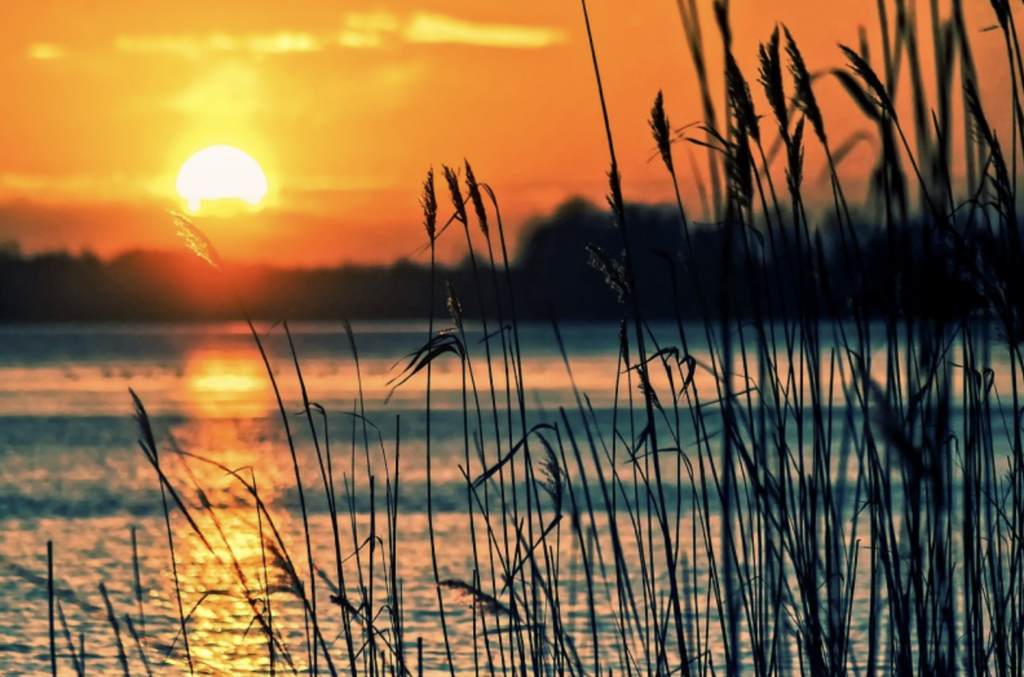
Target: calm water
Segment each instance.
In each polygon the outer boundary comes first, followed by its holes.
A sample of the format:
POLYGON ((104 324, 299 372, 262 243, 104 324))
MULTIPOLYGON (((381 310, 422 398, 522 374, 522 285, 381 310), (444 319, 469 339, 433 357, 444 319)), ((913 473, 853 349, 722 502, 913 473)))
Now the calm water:
MULTIPOLYGON (((331 609, 329 582, 337 582, 333 534, 321 471, 289 346, 279 326, 263 335, 298 450, 297 465, 306 491, 300 498, 283 422, 261 358, 244 324, 190 326, 36 326, 0 328, 0 622, 0 674, 50 674, 45 545, 53 541, 57 594, 69 633, 58 619, 57 640, 61 674, 74 674, 67 644, 84 642, 87 675, 120 675, 116 638, 98 586, 105 584, 133 675, 146 673, 138 643, 156 674, 186 674, 161 492, 156 474, 140 448, 129 387, 137 393, 152 418, 165 470, 209 538, 209 549, 176 512, 171 523, 183 604, 192 613, 188 637, 198 673, 264 674, 268 668, 267 643, 252 625, 253 610, 240 590, 260 588, 267 524, 258 520, 251 497, 225 467, 253 480, 303 578, 308 581, 299 499, 306 498, 314 561, 324 569, 316 594, 319 607, 331 609), (143 601, 141 614, 134 593, 133 533, 143 601), (200 507, 204 500, 214 508, 215 520, 200 507), (173 453, 181 450, 214 463, 173 453)), ((419 324, 356 325, 360 375, 341 325, 308 325, 292 328, 308 397, 326 411, 326 422, 315 420, 319 446, 331 449, 333 477, 340 505, 343 570, 351 592, 361 569, 376 580, 375 595, 384 594, 381 549, 372 554, 365 542, 372 531, 383 534, 385 483, 399 471, 398 553, 406 644, 413 657, 416 637, 425 637, 423 663, 427 673, 446 670, 427 531, 425 371, 391 393, 407 355, 424 342, 427 327, 419 324)), ((500 451, 493 440, 507 438, 504 369, 493 375, 498 405, 497 436, 491 415, 463 417, 463 379, 475 381, 481 393, 491 392, 480 333, 469 336, 474 372, 464 374, 453 355, 440 356, 433 369, 432 424, 434 522, 440 579, 474 580, 464 468, 471 477, 481 473, 480 453, 492 462, 500 451)), ((550 327, 529 327, 521 334, 529 425, 570 422, 580 435, 584 430, 571 382, 575 383, 600 443, 611 447, 610 425, 617 378, 618 331, 615 326, 571 326, 563 329, 572 382, 550 327)), ((268 563, 275 623, 297 670, 308 669, 303 616, 281 567, 268 563)), ((474 609, 455 593, 444 593, 455 663, 468 670, 473 666, 474 609)), ((585 600, 578 594, 565 599, 563 617, 576 624, 581 657, 592 653, 585 600)), ((571 591, 584 585, 574 537, 568 527, 557 532, 566 551, 562 583, 571 591)), ((715 389, 697 327, 691 351, 698 361, 695 383, 707 393, 715 389)), ((337 613, 326 612, 323 633, 334 654, 344 653, 337 613)), ((670 500, 690 500, 677 466, 668 463, 670 500)), ((866 618, 854 622, 854 637, 866 633, 866 618)), ((500 515, 500 499, 492 494, 485 501, 500 515)), ((487 535, 477 532, 477 544, 486 552, 487 535)), ((698 587, 706 584, 706 572, 698 568, 698 587)), ((613 616, 597 620, 614 628, 613 616)), ((500 356, 500 340, 489 343, 500 356)), ((684 517, 683 534, 693 528, 684 517)), ((482 394, 485 413, 490 395, 482 394)))

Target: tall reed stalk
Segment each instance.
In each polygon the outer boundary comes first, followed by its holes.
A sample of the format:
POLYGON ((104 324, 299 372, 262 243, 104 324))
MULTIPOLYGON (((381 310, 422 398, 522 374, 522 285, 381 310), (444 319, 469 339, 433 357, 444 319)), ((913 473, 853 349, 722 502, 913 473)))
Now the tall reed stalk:
MULTIPOLYGON (((867 42, 835 52, 846 67, 817 72, 784 25, 759 46, 756 96, 741 70, 727 1, 712 4, 724 55, 723 100, 714 90, 695 2, 678 0, 704 117, 697 138, 670 126, 667 99, 657 94, 649 124, 675 198, 680 251, 659 252, 664 274, 653 288, 641 227, 625 200, 588 4, 582 9, 609 155, 609 207, 622 254, 591 247, 592 260, 621 300, 614 386, 601 405, 578 387, 560 318, 551 321, 575 406, 546 409, 532 403, 516 292, 519 282, 495 194, 466 163, 464 174, 443 168, 453 214, 441 227, 432 170, 421 197, 430 254, 428 334, 390 384, 399 389, 423 375, 425 438, 412 444, 425 461, 425 506, 436 636, 417 639, 418 671, 581 677, 671 675, 1020 674, 1024 666, 1024 449, 1020 415, 1024 251, 1017 214, 1017 159, 1024 150, 1024 74, 1014 18, 1007 3, 992 1, 1012 86, 1010 147, 1004 148, 977 93, 978 74, 960 0, 929 0, 932 65, 922 58, 923 29, 912 2, 878 0, 881 64, 872 61, 867 42), (438 464, 453 459, 462 472, 467 559, 457 559, 438 537, 438 464), (437 241, 452 223, 462 227, 472 281, 447 293, 454 329, 439 331, 437 241), (681 171, 675 146, 685 140, 707 150, 715 223, 697 227, 686 211, 683 185, 704 180, 681 171), (436 359, 457 359, 461 424, 457 455, 438 446, 436 359), (869 131, 834 146, 818 96, 822 73, 838 81, 869 131), (858 210, 844 184, 843 157, 866 134, 878 142, 868 209, 858 210), (811 143, 825 156, 829 201, 822 216, 805 181, 804 156, 811 143), (660 297, 674 299, 671 332, 651 319, 650 307, 660 297), (443 645, 443 665, 424 665, 423 646, 443 645), (709 260, 720 275, 712 282, 701 272, 709 260), (683 315, 689 298, 696 299, 697 318, 683 315), (462 601, 473 606, 470 614, 452 613, 462 601)), ((312 449, 299 448, 261 336, 247 318, 276 397, 298 492, 306 570, 300 578, 273 513, 251 481, 226 468, 254 504, 261 531, 263 592, 243 583, 253 618, 267 638, 271 671, 290 654, 272 609, 268 568, 288 571, 289 592, 308 619, 306 668, 332 673, 339 652, 353 677, 409 676, 401 559, 399 433, 392 452, 371 437, 353 331, 345 325, 357 370, 351 461, 344 481, 352 540, 342 543, 327 413, 306 390, 299 353, 285 324, 312 449), (316 564, 299 457, 308 450, 315 459, 330 520, 334 562, 331 576, 316 564), (340 625, 330 625, 314 579, 329 587, 340 625), (372 457, 385 462, 383 509, 372 457), (323 628, 338 627, 339 647, 323 628)), ((184 652, 194 670, 170 513, 178 510, 212 553, 248 581, 223 532, 207 538, 163 462, 143 404, 135 401, 143 448, 160 481, 184 652)), ((221 266, 206 238, 189 224, 182 227, 194 252, 221 266)), ((201 505, 219 533, 215 509, 201 505)))

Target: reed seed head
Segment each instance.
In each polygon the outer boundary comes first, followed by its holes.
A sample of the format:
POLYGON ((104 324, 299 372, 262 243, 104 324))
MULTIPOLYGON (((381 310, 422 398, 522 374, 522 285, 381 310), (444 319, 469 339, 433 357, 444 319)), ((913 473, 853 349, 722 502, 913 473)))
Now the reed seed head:
POLYGON ((222 271, 221 260, 211 242, 203 232, 194 224, 181 214, 174 213, 172 214, 177 230, 177 234, 185 240, 186 247, 197 256, 219 271, 222 271))
POLYGON ((541 462, 543 475, 542 487, 550 497, 554 504, 554 513, 559 516, 562 510, 564 493, 563 484, 565 476, 557 456, 554 451, 550 446, 545 446, 546 454, 545 459, 541 462))
POLYGON ((855 74, 862 79, 874 96, 877 103, 882 109, 891 115, 895 114, 894 106, 882 82, 874 71, 861 55, 848 47, 840 44, 840 48, 847 57, 848 65, 855 74))
POLYGON ((275 580, 268 587, 268 591, 283 592, 294 596, 299 599, 305 598, 301 580, 291 561, 277 543, 269 539, 265 539, 264 543, 267 551, 270 555, 268 565, 275 573, 275 580))
POLYGON ((623 264, 610 256, 597 246, 588 244, 587 249, 590 255, 589 262, 592 267, 603 273, 607 285, 616 291, 620 303, 624 303, 629 293, 629 287, 625 268, 623 264))
POLYGON ((660 411, 664 410, 662 406, 655 390, 649 380, 648 370, 641 365, 637 365, 635 369, 637 376, 636 389, 646 398, 648 398, 653 406, 660 411))
POLYGON ((756 142, 760 142, 759 122, 754 107, 749 86, 730 51, 727 55, 726 67, 727 85, 729 100, 729 105, 732 111, 737 128, 756 142))
POLYGON ((457 328, 462 329, 464 314, 462 305, 460 300, 456 293, 455 289, 450 280, 446 281, 447 293, 447 308, 453 322, 457 328))
POLYGON ((659 90, 652 108, 649 124, 660 154, 663 161, 670 174, 674 175, 674 167, 671 152, 671 127, 664 109, 663 93, 659 90))
POLYGON ((811 123, 816 135, 824 146, 828 146, 823 119, 812 88, 812 78, 795 41, 787 28, 783 27, 787 43, 786 50, 790 60, 790 71, 793 76, 796 90, 793 101, 811 123))
POLYGON ((995 138, 993 133, 982 108, 975 84, 972 80, 967 80, 964 85, 965 105, 973 121, 973 130, 980 140, 991 145, 995 138))
POLYGON ((750 204, 754 196, 753 175, 753 160, 750 150, 749 141, 745 129, 739 126, 736 130, 736 141, 729 144, 728 151, 725 157, 725 167, 727 176, 729 197, 745 207, 750 204))
POLYGON ((433 168, 430 168, 423 184, 423 191, 420 199, 420 203, 424 213, 424 225, 430 240, 433 244, 436 236, 437 206, 433 168))
POLYGON ((613 159, 612 165, 608 173, 610 192, 607 198, 608 203, 614 217, 615 224, 621 229, 625 227, 625 211, 624 200, 621 187, 621 178, 617 168, 617 165, 613 159))
POLYGON ((485 237, 489 237, 489 229, 487 213, 483 201, 480 188, 469 162, 465 160, 466 182, 469 193, 470 199, 473 205, 481 230, 485 237))
POLYGON ((770 106, 776 118, 782 138, 785 140, 789 138, 788 123, 788 109, 783 81, 780 52, 780 38, 778 29, 776 26, 767 45, 762 44, 759 49, 760 66, 759 71, 759 80, 763 87, 770 106))
POLYGON ((492 596, 484 592, 479 588, 466 582, 452 579, 438 581, 439 586, 456 592, 468 599, 473 605, 483 612, 495 615, 509 617, 518 621, 517 617, 510 608, 492 596))
POLYGON ((444 164, 443 170, 449 190, 451 200, 456 213, 456 219, 460 221, 463 225, 468 225, 467 211, 464 199, 462 195, 457 172, 444 164))

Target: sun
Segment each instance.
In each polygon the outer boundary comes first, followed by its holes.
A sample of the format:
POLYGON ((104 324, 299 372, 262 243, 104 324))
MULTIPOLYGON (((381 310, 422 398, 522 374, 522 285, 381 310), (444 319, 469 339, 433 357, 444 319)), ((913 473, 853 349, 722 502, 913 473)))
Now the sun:
POLYGON ((229 145, 213 145, 200 150, 186 160, 179 171, 176 182, 177 192, 188 204, 190 210, 197 212, 205 201, 240 201, 254 207, 259 205, 267 193, 268 185, 266 177, 258 162, 242 150, 229 145))

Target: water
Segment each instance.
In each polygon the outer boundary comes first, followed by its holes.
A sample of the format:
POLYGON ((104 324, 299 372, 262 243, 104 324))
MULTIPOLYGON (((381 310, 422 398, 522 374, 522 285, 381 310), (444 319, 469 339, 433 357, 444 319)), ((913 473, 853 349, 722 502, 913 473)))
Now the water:
MULTIPOLYGON (((249 569, 261 552, 252 498, 220 468, 194 459, 187 466, 170 451, 175 447, 233 469, 249 469, 290 550, 305 561, 295 472, 278 406, 258 350, 245 324, 147 326, 71 325, 0 328, 0 567, 0 663, 3 674, 48 674, 50 669, 46 577, 46 543, 53 540, 56 587, 74 646, 84 633, 88 674, 120 674, 115 638, 98 585, 106 584, 133 670, 144 670, 122 615, 145 618, 149 661, 158 665, 173 642, 170 675, 182 671, 181 640, 173 641, 178 615, 158 476, 139 447, 130 388, 139 396, 153 422, 166 470, 190 506, 196 506, 199 486, 213 503, 228 539, 214 539, 216 554, 208 551, 177 513, 172 521, 181 585, 193 593, 215 590, 232 593, 205 597, 191 621, 189 636, 197 665, 215 673, 230 668, 236 674, 266 669, 267 649, 256 630, 242 638, 253 617, 229 563, 233 555, 249 569), (142 615, 135 600, 132 542, 134 530, 144 601, 142 615)), ((438 618, 426 531, 424 373, 391 392, 406 356, 425 341, 425 324, 356 325, 360 374, 341 325, 303 325, 291 328, 308 396, 327 412, 339 495, 347 480, 357 520, 357 539, 365 539, 369 521, 368 474, 376 476, 378 511, 384 510, 385 455, 394 471, 396 441, 401 439, 400 495, 402 577, 408 637, 436 636, 438 618), (387 449, 368 458, 351 452, 353 435, 362 440, 364 407, 372 449, 387 449)), ((455 358, 438 359, 433 368, 435 526, 442 578, 472 578, 471 550, 464 546, 466 491, 459 463, 464 461, 461 371, 455 358)), ((302 396, 288 341, 279 326, 263 336, 296 444, 315 547, 314 560, 333 570, 333 539, 323 481, 306 419, 300 415, 302 396)), ((532 406, 547 413, 574 402, 552 332, 534 327, 522 335, 532 406)), ((579 386, 604 394, 615 380, 615 327, 566 327, 579 386)), ((306 664, 303 622, 288 594, 282 594, 278 619, 298 667, 306 664)), ((58 618, 58 648, 61 671, 72 670, 69 646, 58 618)), ((343 544, 351 555, 354 541, 347 514, 343 514, 343 544)), ((428 666, 444 656, 428 641, 424 659, 428 666)), ((481 335, 471 333, 468 340, 473 353, 482 354, 481 335)), ((456 605, 448 615, 457 622, 470 607, 456 605)), ((217 528, 208 521, 202 525, 216 536, 217 528)))
MULTIPOLYGON (((359 371, 341 325, 309 323, 291 328, 307 395, 325 411, 312 417, 321 451, 332 451, 330 469, 318 459, 289 342, 280 327, 260 328, 298 455, 294 462, 272 384, 247 326, 239 324, 126 326, 98 325, 0 327, 0 572, 0 673, 50 674, 46 542, 53 541, 56 598, 67 622, 55 621, 60 674, 74 674, 72 656, 84 646, 87 674, 119 675, 118 633, 132 673, 181 674, 188 672, 179 625, 179 589, 196 673, 267 674, 271 650, 253 619, 271 617, 282 644, 273 648, 276 665, 310 669, 305 618, 286 568, 264 546, 275 528, 304 585, 310 584, 300 504, 305 501, 311 537, 323 639, 339 666, 346 652, 338 609, 329 599, 339 579, 324 475, 334 477, 347 599, 359 600, 359 574, 373 585, 378 625, 388 628, 388 612, 380 606, 388 585, 387 496, 398 471, 396 580, 401 586, 404 646, 413 667, 417 637, 424 637, 423 668, 428 673, 447 674, 428 533, 425 392, 425 370, 394 389, 410 356, 426 340, 426 326, 417 322, 355 325, 359 371), (173 505, 141 447, 129 388, 138 395, 153 423, 162 468, 207 540, 205 544, 173 505), (164 501, 169 501, 178 583, 169 553, 164 501), (254 486, 268 513, 259 515, 245 483, 254 486), (263 608, 263 580, 270 581, 272 617, 263 608), (116 633, 99 587, 103 582, 118 626, 116 633), (305 491, 297 490, 296 465, 305 491)), ((638 437, 644 421, 617 414, 619 439, 610 433, 618 380, 620 405, 641 396, 620 377, 617 327, 576 325, 562 328, 568 369, 550 327, 528 326, 521 333, 528 428, 540 424, 533 442, 572 430, 582 443, 589 429, 599 448, 615 454, 622 485, 611 490, 631 576, 647 565, 653 580, 665 581, 656 559, 642 561, 634 541, 629 498, 648 462, 624 463, 624 439, 638 437)), ((432 364, 431 483, 439 580, 474 582, 474 563, 465 476, 476 477, 517 438, 518 412, 506 419, 506 377, 500 335, 491 337, 493 374, 486 370, 482 333, 471 332, 467 340, 474 370, 464 372, 454 355, 442 355, 432 364), (464 414, 463 384, 476 382, 484 415, 464 414), (491 378, 498 414, 490 414, 491 378)), ((499 496, 496 491, 472 499, 482 588, 493 591, 488 551, 514 556, 532 539, 501 518, 502 508, 539 501, 538 528, 554 522, 555 498, 543 493, 499 496), (492 524, 505 530, 490 540, 478 510, 493 510, 492 524)), ((583 664, 594 656, 586 594, 588 572, 580 553, 589 546, 564 520, 548 536, 558 546, 562 617, 583 664)), ((467 671, 487 652, 479 634, 487 621, 493 646, 505 642, 492 617, 477 614, 454 583, 442 589, 454 662, 467 671)), ((664 456, 666 504, 678 506, 683 559, 692 563, 693 588, 707 592, 710 582, 694 527, 695 495, 676 453, 664 456)), ((605 538, 609 525, 593 460, 583 444, 580 460, 563 458, 575 496, 562 495, 563 511, 587 489, 597 510, 592 537, 605 538)), ((717 388, 701 326, 687 328, 696 365, 692 384, 706 394, 717 388)), ((710 405, 701 431, 680 408, 678 447, 692 460, 699 434, 716 435, 718 413, 710 405)), ((683 381, 686 366, 672 362, 651 377, 667 422, 674 416, 668 380, 683 381)), ((620 623, 614 590, 600 584, 598 625, 613 634, 620 623)), ((867 618, 856 619, 850 635, 862 639, 868 631, 867 618)), ((1007 369, 996 368, 996 388, 1008 393, 1007 369)), ((602 561, 600 571, 614 581, 615 561, 602 561)), ((673 329, 659 326, 654 333, 670 344, 673 329)), ((885 368, 880 358, 871 373, 884 384, 885 368)), ((839 369, 832 388, 842 395, 844 378, 839 369)), ((716 530, 721 518, 713 506, 709 521, 716 530)), ((831 341, 820 350, 826 360, 834 354, 831 341)), ((747 382, 737 377, 733 391, 744 392, 747 382)))

